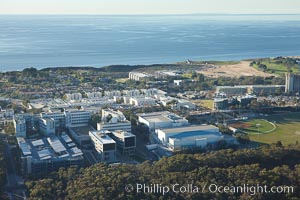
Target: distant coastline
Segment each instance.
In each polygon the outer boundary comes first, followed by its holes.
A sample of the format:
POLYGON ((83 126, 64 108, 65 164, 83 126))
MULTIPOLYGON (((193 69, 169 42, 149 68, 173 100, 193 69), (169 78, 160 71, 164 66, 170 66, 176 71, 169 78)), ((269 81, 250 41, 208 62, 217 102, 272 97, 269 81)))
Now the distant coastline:
POLYGON ((216 60, 220 61, 241 60, 251 58, 299 55, 300 37, 300 14, 291 14, 263 15, 231 14, 193 14, 189 15, 141 15, 137 18, 133 15, 44 15, 40 17, 33 15, 0 15, 0 71, 21 70, 25 68, 32 67, 39 69, 50 67, 57 67, 74 66, 78 67, 87 66, 99 67, 111 65, 149 65, 155 63, 172 63, 187 60, 216 60))

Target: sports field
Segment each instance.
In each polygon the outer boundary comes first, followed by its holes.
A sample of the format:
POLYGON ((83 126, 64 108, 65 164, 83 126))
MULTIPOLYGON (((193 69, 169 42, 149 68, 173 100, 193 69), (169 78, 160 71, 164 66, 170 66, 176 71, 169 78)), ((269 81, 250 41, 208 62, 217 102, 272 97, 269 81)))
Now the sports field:
POLYGON ((246 133, 249 135, 264 134, 270 132, 275 129, 277 128, 271 123, 266 120, 262 119, 254 119, 252 120, 251 120, 234 124, 231 125, 236 128, 237 128, 246 133))
POLYGON ((269 133, 258 134, 256 124, 261 124, 259 131, 261 133, 271 129, 271 124, 267 124, 263 123, 261 119, 256 119, 240 123, 236 123, 244 130, 249 131, 249 136, 251 140, 263 143, 270 144, 275 143, 280 140, 284 145, 293 144, 297 141, 300 142, 300 113, 286 113, 284 114, 279 114, 271 115, 267 117, 264 117, 264 119, 270 122, 274 122, 276 126, 275 130, 269 133))

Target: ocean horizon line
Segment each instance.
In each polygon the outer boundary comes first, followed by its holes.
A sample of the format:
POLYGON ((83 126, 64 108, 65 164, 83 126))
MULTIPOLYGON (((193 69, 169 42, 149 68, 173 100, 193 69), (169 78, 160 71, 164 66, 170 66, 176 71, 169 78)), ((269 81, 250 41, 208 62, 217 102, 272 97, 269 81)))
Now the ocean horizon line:
POLYGON ((233 16, 291 16, 300 15, 300 13, 140 13, 132 14, 124 13, 116 14, 110 13, 112 14, 90 13, 0 13, 0 16, 198 16, 226 16, 224 15, 233 16))

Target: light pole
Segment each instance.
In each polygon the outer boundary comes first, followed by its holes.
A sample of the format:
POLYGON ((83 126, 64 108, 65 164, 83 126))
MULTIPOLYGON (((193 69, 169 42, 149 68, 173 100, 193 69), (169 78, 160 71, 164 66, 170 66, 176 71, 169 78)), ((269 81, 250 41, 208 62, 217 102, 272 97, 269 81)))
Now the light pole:
POLYGON ((259 131, 259 127, 262 125, 258 123, 259 124, 256 124, 258 134, 258 138, 260 134, 259 131))

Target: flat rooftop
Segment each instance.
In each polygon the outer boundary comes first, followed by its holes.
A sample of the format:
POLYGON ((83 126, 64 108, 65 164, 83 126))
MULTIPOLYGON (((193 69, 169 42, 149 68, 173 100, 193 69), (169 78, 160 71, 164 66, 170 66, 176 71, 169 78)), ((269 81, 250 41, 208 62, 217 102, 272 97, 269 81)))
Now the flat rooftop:
POLYGON ((164 112, 157 112, 142 114, 138 114, 138 116, 139 116, 150 122, 155 122, 153 123, 160 122, 169 122, 179 120, 183 120, 184 118, 177 115, 173 113, 166 111, 162 111, 164 112))
POLYGON ((68 159, 73 159, 82 158, 83 154, 81 150, 76 147, 76 145, 70 146, 68 144, 64 139, 60 136, 51 135, 50 137, 46 137, 34 140, 25 139, 21 137, 17 137, 18 144, 22 152, 23 156, 28 157, 26 156, 31 156, 33 160, 38 161, 47 160, 68 159))
POLYGON ((89 135, 90 130, 91 131, 95 131, 92 127, 88 126, 84 126, 80 127, 73 127, 69 129, 73 130, 78 136, 83 135, 89 135))
POLYGON ((130 132, 124 131, 120 131, 116 130, 118 131, 112 131, 112 134, 119 138, 124 138, 135 137, 135 135, 130 132))
POLYGON ((183 133, 192 132, 213 130, 217 131, 220 130, 216 127, 211 125, 201 125, 199 126, 192 126, 178 127, 162 129, 158 129, 160 130, 167 134, 178 133, 183 133))
POLYGON ((129 72, 132 74, 136 75, 140 77, 148 77, 153 75, 142 72, 129 72))
POLYGON ((91 131, 90 133, 96 137, 100 143, 105 144, 110 144, 115 143, 113 144, 117 143, 110 137, 105 133, 107 133, 110 131, 91 131))

